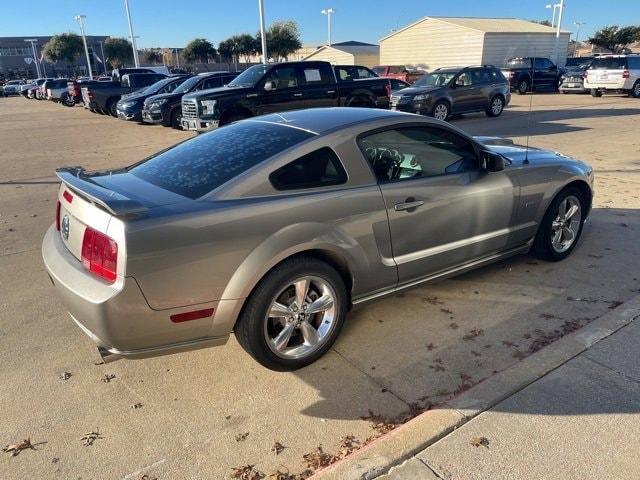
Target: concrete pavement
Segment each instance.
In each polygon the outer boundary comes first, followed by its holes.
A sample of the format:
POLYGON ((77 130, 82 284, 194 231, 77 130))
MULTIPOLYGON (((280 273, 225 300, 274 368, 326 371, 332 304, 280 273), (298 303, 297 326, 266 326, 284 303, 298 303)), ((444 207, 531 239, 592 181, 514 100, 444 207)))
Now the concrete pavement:
POLYGON ((550 373, 475 418, 378 479, 383 480, 455 480, 547 479, 580 480, 589 479, 634 480, 640 478, 640 463, 638 459, 640 444, 640 318, 632 322, 550 373))

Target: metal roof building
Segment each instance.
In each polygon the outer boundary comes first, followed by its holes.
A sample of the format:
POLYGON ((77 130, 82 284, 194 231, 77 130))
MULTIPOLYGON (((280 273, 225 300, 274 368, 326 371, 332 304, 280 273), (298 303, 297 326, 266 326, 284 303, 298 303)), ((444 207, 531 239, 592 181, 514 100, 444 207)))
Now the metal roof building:
POLYGON ((427 16, 388 35, 380 40, 380 64, 385 65, 403 64, 411 67, 429 70, 447 66, 489 64, 501 66, 510 58, 527 56, 546 57, 563 66, 565 62, 571 32, 561 31, 556 54, 556 32, 554 28, 519 19, 509 18, 431 17, 427 16))
POLYGON ((346 41, 348 42, 335 43, 329 46, 322 46, 309 55, 304 58, 304 60, 319 60, 328 61, 334 64, 349 65, 361 65, 371 67, 379 64, 379 56, 380 46, 372 44, 354 41, 346 41))

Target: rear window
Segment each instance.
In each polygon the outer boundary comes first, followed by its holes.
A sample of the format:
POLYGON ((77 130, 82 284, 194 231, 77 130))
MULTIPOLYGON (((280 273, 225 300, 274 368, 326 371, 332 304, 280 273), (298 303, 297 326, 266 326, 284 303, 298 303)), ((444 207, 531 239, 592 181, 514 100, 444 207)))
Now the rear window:
POLYGON ((530 68, 531 64, 531 60, 530 59, 520 58, 515 58, 517 59, 512 59, 508 61, 506 66, 508 67, 515 68, 530 68))
POLYGON ((603 69, 610 70, 622 70, 626 69, 626 57, 602 57, 600 58, 595 58, 588 70, 599 70, 603 69))
POLYGON ((201 197, 268 158, 285 150, 313 136, 310 132, 286 126, 249 121, 226 126, 215 131, 189 140, 175 146, 130 168, 129 172, 143 180, 170 191, 193 199, 201 197))

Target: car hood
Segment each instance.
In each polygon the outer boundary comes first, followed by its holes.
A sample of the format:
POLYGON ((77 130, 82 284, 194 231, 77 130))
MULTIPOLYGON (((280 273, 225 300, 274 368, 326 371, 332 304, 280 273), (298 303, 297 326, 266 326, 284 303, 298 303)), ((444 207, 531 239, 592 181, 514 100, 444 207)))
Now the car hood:
POLYGON ((169 92, 171 93, 155 94, 147 97, 144 104, 148 104, 152 102, 164 99, 171 100, 179 99, 183 94, 169 92))
POLYGON ((444 89, 446 87, 431 86, 417 87, 413 86, 399 90, 394 93, 401 95, 414 96, 420 94, 431 93, 435 91, 439 91, 444 89))
POLYGON ((492 151, 498 153, 508 159, 514 164, 520 165, 525 161, 540 163, 550 161, 556 162, 560 160, 574 160, 571 158, 561 153, 529 146, 515 144, 511 139, 499 137, 474 137, 474 139, 492 151))
POLYGON ((183 95, 183 100, 192 100, 199 98, 215 99, 227 96, 241 95, 245 93, 255 93, 255 87, 233 87, 225 86, 211 89, 203 90, 183 95))

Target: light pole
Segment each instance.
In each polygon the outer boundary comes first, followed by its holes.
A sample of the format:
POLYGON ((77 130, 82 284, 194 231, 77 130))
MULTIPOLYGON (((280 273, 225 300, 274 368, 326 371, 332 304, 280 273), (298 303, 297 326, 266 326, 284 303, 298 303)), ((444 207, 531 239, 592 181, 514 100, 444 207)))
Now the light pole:
POLYGON ((138 52, 137 50, 135 38, 133 31, 132 22, 129 6, 128 0, 124 0, 125 6, 128 22, 131 40, 133 52, 134 63, 136 68, 140 67, 139 66, 138 52))
POLYGON ((85 34, 84 25, 84 19, 86 19, 86 15, 77 15, 73 18, 79 22, 80 28, 84 46, 86 57, 88 72, 89 78, 93 78, 93 74, 91 66, 85 34))
MULTIPOLYGON (((560 54, 559 49, 559 42, 561 29, 562 19, 564 7, 564 0, 560 0, 560 2, 558 5, 559 12, 558 15, 558 19, 556 27, 556 37, 554 49, 554 57, 556 65, 559 63, 559 58, 560 54)), ((565 55, 566 57, 566 52, 565 55)))
POLYGON ((554 27, 555 25, 556 15, 556 11, 560 6, 561 5, 557 3, 555 4, 547 4, 544 8, 551 9, 552 7, 553 11, 552 20, 551 26, 554 27))
POLYGON ((261 38, 262 58, 262 64, 267 64, 268 62, 267 44, 266 37, 265 26, 264 11, 264 7, 263 0, 258 0, 259 11, 260 25, 261 38))
POLYGON ((178 49, 176 48, 173 50, 175 51, 176 61, 176 68, 180 68, 179 58, 178 49))
POLYGON ((573 55, 575 58, 579 40, 579 35, 581 26, 586 24, 586 22, 573 22, 576 26, 577 28, 575 42, 573 55))
POLYGON ((99 42, 101 49, 102 58, 103 64, 104 74, 107 75, 108 75, 107 69, 106 58, 104 52, 104 41, 99 41, 99 42))
POLYGON ((38 62, 35 44, 37 41, 37 39, 26 39, 23 41, 31 43, 32 50, 33 54, 33 58, 36 65, 37 74, 38 78, 41 78, 41 74, 38 62))
POLYGON ((331 37, 331 16, 335 11, 334 9, 330 8, 326 9, 323 9, 321 12, 322 14, 327 15, 327 21, 328 37, 328 41, 327 46, 331 46, 332 42, 331 37))

